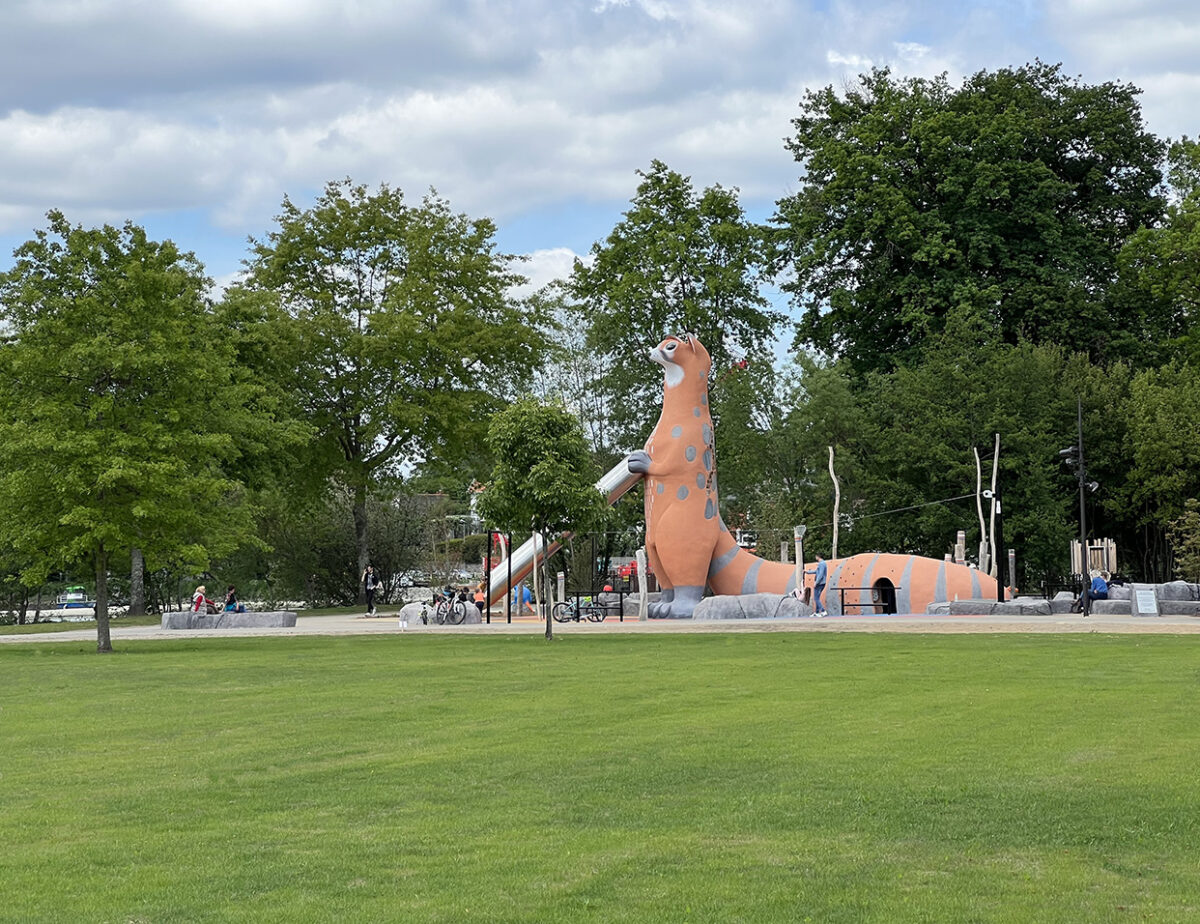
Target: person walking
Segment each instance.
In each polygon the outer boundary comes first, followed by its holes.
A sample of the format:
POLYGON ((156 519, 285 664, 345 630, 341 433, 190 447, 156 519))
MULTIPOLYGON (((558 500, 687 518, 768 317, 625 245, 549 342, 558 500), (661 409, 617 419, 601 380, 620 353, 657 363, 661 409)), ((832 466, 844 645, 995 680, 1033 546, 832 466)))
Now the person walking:
POLYGON ((827 614, 823 600, 823 595, 827 581, 827 565, 822 554, 817 553, 815 569, 812 573, 814 577, 814 586, 813 601, 815 616, 822 617, 827 614))
POLYGON ((365 592, 367 611, 367 616, 375 616, 376 613, 374 601, 376 591, 379 585, 379 582, 375 574, 372 566, 368 564, 362 578, 365 592))

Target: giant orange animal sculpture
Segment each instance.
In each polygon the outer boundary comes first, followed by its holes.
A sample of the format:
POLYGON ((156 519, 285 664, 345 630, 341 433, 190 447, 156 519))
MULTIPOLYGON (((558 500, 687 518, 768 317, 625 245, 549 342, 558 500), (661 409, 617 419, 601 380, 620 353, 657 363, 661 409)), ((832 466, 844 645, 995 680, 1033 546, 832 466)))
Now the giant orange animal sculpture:
MULTIPOLYGON (((738 547, 719 514, 712 420, 708 400, 708 378, 712 363, 708 352, 693 334, 666 337, 649 355, 665 369, 663 411, 644 449, 628 456, 629 471, 645 475, 646 552, 662 591, 660 602, 649 607, 651 618, 689 618, 707 588, 714 594, 789 593, 795 588, 795 566, 761 559, 738 547)), ((968 566, 916 556, 869 553, 828 561, 827 601, 838 594, 832 608, 837 613, 842 598, 838 588, 852 588, 847 608, 875 599, 885 611, 922 612, 930 602, 985 596, 995 600, 996 581, 968 566)), ((811 588, 811 576, 804 582, 811 588)))

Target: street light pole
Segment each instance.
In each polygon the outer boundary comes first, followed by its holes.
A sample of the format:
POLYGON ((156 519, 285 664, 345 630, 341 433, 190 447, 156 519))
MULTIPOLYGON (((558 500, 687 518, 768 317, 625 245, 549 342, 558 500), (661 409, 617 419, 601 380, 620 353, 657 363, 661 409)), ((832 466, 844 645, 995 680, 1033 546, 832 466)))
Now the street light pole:
POLYGON ((1086 506, 1086 496, 1085 492, 1086 472, 1084 457, 1083 430, 1082 425, 1082 406, 1081 397, 1077 397, 1078 484, 1079 488, 1080 520, 1081 566, 1081 579, 1083 583, 1083 615, 1088 616, 1090 612, 1090 586, 1088 560, 1086 506))

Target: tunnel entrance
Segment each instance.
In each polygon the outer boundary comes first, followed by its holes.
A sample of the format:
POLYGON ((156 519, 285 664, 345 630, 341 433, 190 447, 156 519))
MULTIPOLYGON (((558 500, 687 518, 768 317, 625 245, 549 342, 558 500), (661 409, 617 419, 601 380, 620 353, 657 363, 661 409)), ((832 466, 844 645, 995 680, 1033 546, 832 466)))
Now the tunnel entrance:
POLYGON ((878 604, 876 611, 886 614, 895 614, 897 610, 895 585, 887 578, 880 578, 874 582, 872 596, 874 601, 878 604))

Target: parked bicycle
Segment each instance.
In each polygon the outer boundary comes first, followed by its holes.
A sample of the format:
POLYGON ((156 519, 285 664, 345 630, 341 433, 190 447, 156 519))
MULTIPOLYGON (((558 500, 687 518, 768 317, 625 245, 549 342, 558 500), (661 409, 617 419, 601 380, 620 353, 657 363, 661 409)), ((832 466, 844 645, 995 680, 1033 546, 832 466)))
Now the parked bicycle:
POLYGON ((607 607, 600 603, 593 601, 591 597, 583 597, 555 604, 552 611, 553 618, 558 622, 579 621, 586 620, 592 622, 603 622, 607 615, 607 607))
MULTIPOLYGON (((468 591, 464 588, 456 591, 453 587, 447 586, 441 591, 434 593, 434 600, 433 619, 438 624, 448 624, 455 625, 462 624, 466 617, 468 606, 474 606, 469 600, 468 591)), ((427 621, 423 610, 423 621, 427 621)))

